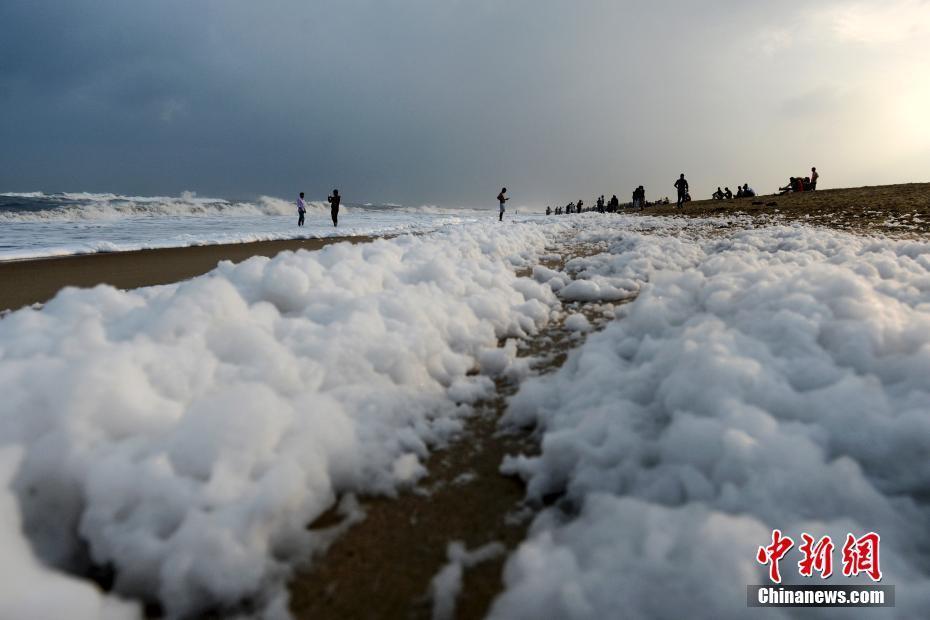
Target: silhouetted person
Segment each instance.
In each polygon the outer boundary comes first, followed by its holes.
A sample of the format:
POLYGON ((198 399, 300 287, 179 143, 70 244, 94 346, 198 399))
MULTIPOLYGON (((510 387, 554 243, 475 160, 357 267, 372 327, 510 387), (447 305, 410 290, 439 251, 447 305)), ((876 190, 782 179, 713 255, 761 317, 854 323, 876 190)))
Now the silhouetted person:
POLYGON ((633 193, 633 204, 632 202, 634 208, 638 206, 642 211, 645 206, 645 191, 643 186, 638 186, 633 193))
POLYGON ((718 186, 717 190, 712 194, 712 198, 715 200, 722 200, 724 195, 724 194, 720 187, 718 186))
POLYGON ((811 192, 816 190, 817 181, 819 177, 819 173, 817 172, 816 167, 812 167, 811 171, 810 182, 811 192))
POLYGON ((615 196, 614 194, 610 200, 610 206, 611 212, 616 213, 619 209, 619 200, 616 195, 615 196))
POLYGON ((510 199, 506 196, 507 188, 503 187, 497 198, 499 202, 500 207, 499 218, 501 222, 505 211, 505 203, 510 199))
POLYGON ((299 227, 304 225, 305 219, 306 208, 304 200, 304 192, 300 192, 299 197, 297 201, 298 215, 298 225, 299 227))
POLYGON ((742 189, 743 193, 743 197, 755 197, 756 195, 755 191, 748 186, 748 183, 744 184, 744 185, 742 189))
POLYGON ((579 200, 576 205, 576 213, 583 213, 583 200, 579 200))
POLYGON ((550 207, 551 206, 547 206, 546 211, 547 212, 545 212, 547 216, 550 215, 551 215, 552 211, 550 207))
POLYGON ((727 187, 725 187, 724 190, 724 195, 725 199, 729 200, 733 198, 733 194, 731 190, 727 187))
POLYGON ((338 224, 338 216, 339 208, 341 200, 338 189, 334 189, 332 194, 327 199, 331 206, 331 218, 335 228, 338 224))
POLYGON ((689 185, 685 177, 684 173, 682 173, 679 178, 674 184, 677 190, 677 208, 681 208, 689 193, 689 185))

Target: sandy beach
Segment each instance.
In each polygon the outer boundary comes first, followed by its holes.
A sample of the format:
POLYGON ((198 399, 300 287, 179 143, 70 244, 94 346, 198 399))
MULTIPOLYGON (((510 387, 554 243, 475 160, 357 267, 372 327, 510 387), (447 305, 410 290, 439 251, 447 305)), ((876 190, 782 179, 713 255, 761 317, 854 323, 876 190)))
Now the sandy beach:
MULTIPOLYGON (((257 255, 272 257, 282 251, 299 249, 314 250, 329 244, 344 241, 355 243, 371 241, 371 236, 269 241, 104 253, 0 262, 0 311, 48 301, 64 286, 91 287, 103 283, 124 289, 172 283, 206 273, 223 260, 238 262, 257 255)), ((930 183, 909 184, 821 190, 802 194, 770 195, 726 201, 694 200, 679 210, 673 205, 653 205, 642 211, 624 210, 632 214, 708 217, 742 213, 755 217, 802 222, 858 232, 879 232, 900 235, 918 235, 930 232, 930 183)))
POLYGON ((707 217, 728 215, 739 212, 758 217, 777 216, 782 220, 796 221, 856 232, 930 233, 930 182, 820 190, 813 192, 779 195, 770 194, 725 201, 697 200, 688 203, 681 209, 677 209, 671 194, 672 204, 651 206, 641 212, 648 215, 682 215, 690 217, 707 217))
POLYGON ((0 620, 658 620, 930 619, 930 280, 930 87, 922 79, 930 52, 930 0, 706 3, 470 3, 232 2, 4 4, 0 99, 0 466, 0 620))
MULTIPOLYGON (((114 571, 55 572, 77 588, 97 579, 108 600, 122 594, 121 576, 148 569, 135 559, 148 551, 156 568, 186 561, 193 568, 168 584, 179 597, 149 587, 129 598, 151 617, 236 617, 276 605, 294 618, 399 617, 503 618, 569 616, 559 602, 539 599, 568 579, 584 587, 585 600, 617 593, 618 574, 635 579, 621 594, 643 590, 669 561, 644 554, 616 532, 627 530, 689 550, 708 528, 736 534, 721 571, 699 563, 683 573, 687 590, 734 591, 716 604, 715 617, 744 617, 743 570, 767 536, 773 513, 795 533, 809 509, 808 492, 825 493, 830 505, 862 506, 863 488, 885 518, 864 507, 849 511, 852 527, 900 531, 894 504, 909 488, 891 494, 872 483, 918 469, 925 441, 897 411, 927 411, 923 364, 927 268, 921 235, 927 185, 902 185, 717 203, 696 201, 682 211, 660 207, 617 215, 589 213, 512 222, 481 221, 430 234, 361 245, 373 237, 206 246, 0 263, 6 305, 14 306, 49 297, 62 285, 109 283, 124 288, 177 281, 208 271, 219 261, 280 254, 270 261, 234 267, 144 300, 83 289, 42 311, 15 313, 0 319, 5 417, 19 426, 52 429, 20 440, 31 460, 0 466, 0 482, 20 476, 31 488, 48 489, 46 472, 70 483, 85 503, 66 513, 65 525, 98 514, 102 524, 65 530, 78 554, 90 543, 103 550, 114 571), (816 481, 798 497, 781 491, 776 508, 756 502, 755 481, 735 483, 724 465, 738 473, 816 481), (801 441, 800 459, 740 447, 801 441), (854 467, 838 469, 817 438, 842 445, 854 467), (219 567, 246 578, 232 589, 208 590, 219 567), (316 249, 345 239, 341 252, 280 253, 284 250, 316 249), (702 474, 693 494, 680 483, 683 470, 702 474), (672 505, 650 498, 654 488, 670 489, 672 505), (217 495, 216 484, 225 477, 241 490, 217 495), (741 443, 715 460, 737 429, 741 443), (731 495, 744 507, 737 518, 728 512, 731 495), (616 486, 628 472, 632 494, 616 486), (62 436, 69 449, 45 448, 62 436), (815 412, 799 422, 795 410, 815 412)), ((8 492, 9 513, 29 524, 58 509, 60 492, 21 498, 8 492)), ((922 559, 913 546, 885 543, 883 553, 902 565, 922 559)), ((904 518, 922 523, 926 511, 914 502, 904 518)), ((850 530, 845 521, 821 532, 838 539, 850 530)), ((711 543, 697 542, 698 559, 720 552, 711 543)), ((916 569, 888 579, 926 583, 916 569)))
POLYGON ((373 237, 334 237, 317 239, 302 239, 234 244, 227 244, 92 254, 18 261, 0 262, 0 310, 9 310, 36 303, 47 302, 64 286, 92 287, 102 283, 125 289, 178 282, 210 271, 222 260, 238 262, 254 256, 274 256, 283 251, 300 249, 313 250, 338 242, 362 243, 371 241, 373 237))

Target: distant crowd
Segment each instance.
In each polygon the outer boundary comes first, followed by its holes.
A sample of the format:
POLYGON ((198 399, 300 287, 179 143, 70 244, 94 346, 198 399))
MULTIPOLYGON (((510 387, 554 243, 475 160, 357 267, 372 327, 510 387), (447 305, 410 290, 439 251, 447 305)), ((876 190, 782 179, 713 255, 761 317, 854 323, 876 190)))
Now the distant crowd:
MULTIPOLYGON (((643 209, 650 206, 671 204, 668 197, 651 202, 647 200, 645 187, 641 185, 633 190, 631 201, 621 205, 616 195, 605 201, 603 194, 597 199, 594 206, 586 208, 583 200, 569 203, 563 207, 559 206, 553 208, 547 205, 545 215, 558 215, 596 211, 602 213, 617 213, 624 209, 643 209)), ((818 175, 816 167, 812 167, 810 177, 790 177, 789 184, 778 189, 780 193, 816 191, 818 175)), ((735 193, 728 187, 721 188, 719 185, 710 198, 720 201, 756 197, 756 191, 746 183, 736 185, 737 189, 735 193)), ((683 172, 673 185, 677 193, 676 207, 681 208, 687 202, 692 200, 688 181, 683 172)))
MULTIPOLYGON (((640 185, 632 191, 632 200, 622 205, 615 193, 608 201, 603 194, 597 198, 594 205, 586 207, 583 199, 553 208, 546 206, 546 215, 558 215, 589 212, 616 213, 624 209, 642 209, 655 205, 667 205, 671 203, 668 197, 651 202, 647 201, 645 187, 640 185)), ((780 194, 815 191, 819 176, 816 167, 812 167, 810 177, 790 177, 787 185, 778 189, 780 194)), ((745 182, 742 186, 738 185, 735 195, 729 187, 719 188, 711 195, 714 200, 727 200, 756 197, 756 192, 745 182)), ((676 208, 682 208, 685 203, 692 200, 688 182, 683 172, 673 185, 677 192, 676 208)), ((331 218, 334 226, 338 226, 338 215, 341 198, 338 189, 334 189, 332 194, 327 199, 331 208, 331 218)), ((304 226, 306 210, 304 193, 300 192, 297 202, 298 214, 298 226, 304 226)), ((499 204, 499 221, 503 220, 505 205, 510 199, 507 195, 507 188, 503 187, 497 197, 499 204)))

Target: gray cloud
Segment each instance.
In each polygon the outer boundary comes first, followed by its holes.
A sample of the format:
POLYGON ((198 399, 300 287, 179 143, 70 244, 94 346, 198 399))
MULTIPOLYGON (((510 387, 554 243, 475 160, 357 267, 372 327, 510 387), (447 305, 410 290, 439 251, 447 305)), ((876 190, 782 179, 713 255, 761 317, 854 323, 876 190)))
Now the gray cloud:
MULTIPOLYGON (((651 196, 667 194, 677 173, 687 171, 698 194, 746 180, 764 191, 816 157, 826 184, 842 185, 844 170, 870 153, 823 117, 879 128, 882 116, 858 118, 864 106, 824 95, 841 87, 855 99, 869 98, 869 85, 895 46, 857 46, 836 36, 828 14, 801 2, 624 2, 361 0, 248 2, 244 0, 146 3, 6 0, 0 7, 0 22, 8 26, 0 44, 0 190, 82 190, 164 194, 189 189, 220 196, 289 195, 300 187, 316 197, 337 184, 353 199, 410 203, 482 204, 506 183, 520 204, 558 203, 603 192, 625 196, 634 185, 645 183, 651 196)), ((894 171, 911 181, 930 161, 894 171)))

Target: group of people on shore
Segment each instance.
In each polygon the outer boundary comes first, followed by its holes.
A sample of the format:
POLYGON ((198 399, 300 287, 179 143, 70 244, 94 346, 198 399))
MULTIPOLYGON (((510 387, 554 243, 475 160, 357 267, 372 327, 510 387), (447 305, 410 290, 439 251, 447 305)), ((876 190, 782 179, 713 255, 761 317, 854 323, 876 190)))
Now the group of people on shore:
POLYGON ((729 200, 734 198, 755 197, 756 193, 754 189, 750 188, 746 182, 743 186, 737 185, 737 193, 734 195, 732 191, 727 187, 722 190, 719 186, 716 191, 712 194, 712 199, 717 200, 729 200))
MULTIPOLYGON (((649 203, 646 198, 646 191, 643 184, 634 189, 631 202, 626 205, 630 208, 641 210, 650 205, 666 205, 671 204, 668 197, 649 203)), ((681 208, 684 203, 693 200, 691 199, 689 184, 683 172, 673 185, 677 192, 677 207, 681 208)), ((596 211, 602 213, 617 213, 621 208, 617 196, 613 195, 611 199, 605 202, 603 194, 596 200, 596 211)), ((564 207, 557 207, 553 210, 549 205, 546 209, 546 215, 558 215, 585 212, 583 200, 580 200, 576 203, 570 203, 564 207)), ((754 192, 747 183, 742 186, 738 186, 738 191, 735 197, 739 198, 755 196, 754 192)), ((713 197, 717 199, 731 199, 735 196, 729 189, 723 190, 719 186, 713 197)))
MULTIPOLYGON (((332 194, 327 197, 327 201, 330 205, 331 209, 331 217, 334 227, 338 226, 338 215, 341 202, 341 197, 338 189, 334 189, 332 194)), ((305 216, 307 211, 304 192, 300 192, 297 202, 298 216, 298 227, 304 226, 305 222, 305 216)))
POLYGON ((605 199, 605 194, 598 197, 593 207, 585 207, 583 199, 569 203, 563 207, 558 207, 554 209, 550 206, 546 207, 546 215, 558 215, 589 212, 608 213, 616 213, 625 207, 642 209, 648 205, 669 204, 669 198, 665 198, 652 203, 647 202, 645 189, 642 185, 633 190, 632 201, 622 206, 617 196, 613 195, 609 200, 605 199))
MULTIPOLYGON (((558 215, 596 211, 600 213, 617 213, 622 209, 615 193, 608 201, 604 195, 597 197, 595 206, 586 209, 582 199, 554 209, 550 206, 546 206, 546 215, 558 215)), ((785 187, 779 188, 780 193, 815 191, 819 175, 813 166, 809 177, 790 177, 789 182, 785 187)), ((711 197, 715 200, 729 200, 735 198, 756 197, 756 192, 746 182, 741 186, 737 185, 736 195, 727 187, 718 187, 711 197)), ((681 208, 685 202, 691 201, 689 184, 683 172, 673 185, 677 191, 677 208, 681 208)), ((646 199, 646 192, 644 186, 640 185, 633 192, 629 207, 641 210, 650 204, 646 199)), ((326 199, 331 208, 331 216, 334 227, 338 225, 338 215, 341 198, 338 189, 334 189, 332 194, 326 199)), ((298 212, 298 226, 303 226, 305 222, 306 207, 304 192, 300 192, 297 202, 298 212)), ((497 197, 499 204, 499 221, 503 221, 506 202, 510 200, 507 195, 507 188, 503 187, 497 197)), ((668 197, 651 204, 670 204, 668 197)))
POLYGON ((816 169, 816 167, 812 167, 810 176, 804 177, 790 177, 787 185, 779 188, 779 195, 795 192, 806 192, 815 191, 819 174, 816 169))

